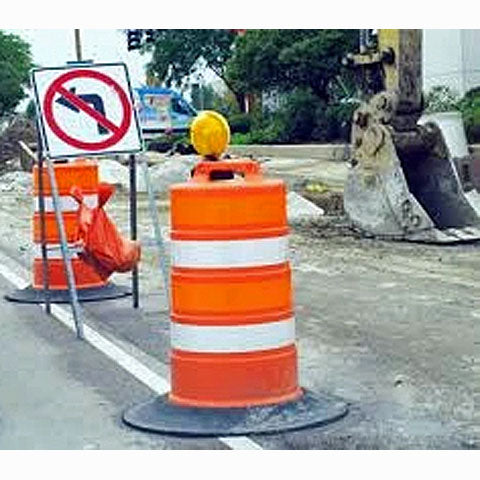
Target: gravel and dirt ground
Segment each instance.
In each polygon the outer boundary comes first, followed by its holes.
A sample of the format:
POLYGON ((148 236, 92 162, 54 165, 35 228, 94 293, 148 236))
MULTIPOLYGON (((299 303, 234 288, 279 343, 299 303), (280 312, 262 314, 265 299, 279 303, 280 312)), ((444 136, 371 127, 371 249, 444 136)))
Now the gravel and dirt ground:
MULTIPOLYGON (((350 403, 350 412, 344 419, 325 427, 285 434, 253 437, 262 448, 285 449, 480 449, 480 353, 480 303, 478 296, 480 269, 480 244, 438 246, 364 239, 351 231, 342 215, 341 202, 341 186, 346 170, 345 164, 339 162, 302 164, 299 169, 280 160, 264 163, 271 175, 284 176, 290 187, 311 195, 328 213, 323 219, 313 224, 298 225, 291 230, 290 249, 294 282, 301 386, 340 397, 350 403)), ((98 329, 140 350, 158 361, 164 375, 168 375, 168 308, 145 195, 139 195, 139 236, 143 244, 143 256, 140 268, 141 310, 133 311, 128 300, 89 304, 85 307, 98 329)), ((6 192, 2 194, 0 213, 0 250, 28 268, 31 261, 30 222, 32 201, 25 193, 6 192)), ((109 204, 108 211, 123 231, 128 233, 128 196, 120 191, 109 204)), ((168 224, 168 202, 166 196, 157 195, 157 204, 163 226, 168 224)), ((189 443, 187 448, 220 448, 199 439, 189 443)), ((101 371, 95 379, 95 387, 102 396, 101 371)), ((117 283, 129 283, 129 275, 119 275, 114 278, 117 283)), ((167 448, 162 444, 154 443, 151 448, 167 448)), ((17 306, 19 314, 27 307, 17 306)), ((88 385, 91 380, 87 376, 83 381, 88 385)))

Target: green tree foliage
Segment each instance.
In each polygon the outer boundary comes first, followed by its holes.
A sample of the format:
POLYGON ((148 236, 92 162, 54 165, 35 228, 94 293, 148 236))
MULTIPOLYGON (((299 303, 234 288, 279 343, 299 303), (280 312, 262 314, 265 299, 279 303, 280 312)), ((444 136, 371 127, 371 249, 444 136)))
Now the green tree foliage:
POLYGON ((260 92, 275 89, 282 91, 291 91, 295 88, 304 87, 312 91, 314 95, 326 101, 329 99, 329 87, 338 75, 350 76, 340 62, 345 54, 356 50, 358 30, 319 29, 315 30, 293 30, 248 30, 245 35, 237 39, 233 56, 227 61, 226 74, 229 83, 242 92, 260 92))
POLYGON ((25 110, 25 116, 29 119, 35 121, 36 117, 36 109, 35 104, 33 100, 30 100, 27 105, 26 109, 25 110))
POLYGON ((342 65, 342 59, 346 54, 357 50, 358 30, 327 30, 250 30, 236 42, 233 55, 227 63, 226 73, 230 83, 234 85, 238 91, 260 94, 264 92, 275 91, 281 94, 281 106, 274 112, 269 114, 264 110, 261 116, 254 117, 251 131, 246 133, 241 132, 233 140, 248 143, 292 143, 314 141, 321 142, 348 139, 351 115, 357 104, 353 99, 355 88, 353 72, 342 65))
POLYGON ((425 113, 436 113, 456 111, 461 113, 467 139, 468 143, 480 143, 480 87, 476 87, 468 91, 461 99, 457 92, 451 88, 445 85, 436 85, 424 94, 425 104, 425 113))
POLYGON ((432 87, 424 96, 425 106, 424 113, 433 113, 453 111, 458 111, 460 99, 458 94, 454 90, 447 86, 443 85, 438 85, 432 87))
POLYGON ((29 76, 29 70, 33 67, 29 44, 23 41, 19 36, 12 34, 8 34, 0 30, 0 118, 7 114, 12 113, 18 104, 25 96, 24 87, 28 84, 29 76))
POLYGON ((207 110, 216 109, 216 107, 221 101, 220 95, 216 92, 213 86, 209 84, 205 84, 203 85, 197 85, 196 88, 192 88, 191 97, 192 95, 192 104, 195 109, 200 110, 207 110))
POLYGON ((198 67, 197 61, 201 58, 205 61, 207 66, 225 81, 225 65, 232 52, 232 46, 236 36, 232 31, 223 29, 158 29, 156 33, 154 44, 145 44, 142 48, 144 52, 152 51, 152 57, 147 66, 147 75, 155 78, 168 86, 180 85, 183 79, 195 72, 198 67))
POLYGON ((465 95, 458 104, 458 108, 460 109, 464 123, 467 140, 471 143, 480 143, 480 88, 476 87, 465 94, 465 95))
POLYGON ((152 58, 147 67, 147 73, 154 82, 177 86, 198 68, 200 58, 223 80, 235 97, 237 108, 232 108, 231 104, 219 105, 218 109, 234 123, 232 130, 242 136, 243 141, 263 142, 328 141, 332 139, 345 138, 354 104, 348 101, 354 90, 353 72, 343 66, 341 60, 346 54, 357 50, 358 30, 337 30, 333 29, 313 30, 248 30, 241 37, 229 30, 158 30, 154 44, 143 46, 143 51, 152 51, 152 58), (283 103, 279 111, 268 115, 264 110, 248 116, 243 115, 243 95, 248 94, 259 94, 275 90, 283 95, 283 103))

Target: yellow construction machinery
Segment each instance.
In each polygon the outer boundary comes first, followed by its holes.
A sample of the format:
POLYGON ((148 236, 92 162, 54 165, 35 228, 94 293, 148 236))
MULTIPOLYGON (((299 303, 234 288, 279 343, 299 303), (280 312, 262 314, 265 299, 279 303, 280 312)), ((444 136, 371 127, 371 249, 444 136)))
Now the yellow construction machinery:
POLYGON ((440 129, 433 123, 417 124, 423 110, 422 81, 422 30, 361 30, 360 53, 350 55, 346 60, 361 71, 363 82, 362 89, 367 98, 354 113, 351 138, 351 165, 344 193, 344 207, 353 227, 367 235, 386 238, 439 243, 480 240, 480 218, 465 196, 460 180, 440 129))

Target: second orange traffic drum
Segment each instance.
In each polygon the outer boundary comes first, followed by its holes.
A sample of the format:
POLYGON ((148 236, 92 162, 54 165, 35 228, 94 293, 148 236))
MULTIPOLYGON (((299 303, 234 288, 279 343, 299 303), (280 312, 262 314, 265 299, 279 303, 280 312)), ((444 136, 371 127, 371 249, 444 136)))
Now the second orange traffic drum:
MULTIPOLYGON (((79 301, 93 301, 118 298, 131 294, 128 288, 114 284, 90 262, 86 261, 77 245, 79 239, 78 224, 78 204, 71 194, 71 187, 78 186, 84 194, 84 201, 91 209, 99 206, 99 186, 98 163, 92 160, 79 159, 65 163, 55 163, 53 167, 58 193, 58 207, 61 213, 65 229, 66 240, 72 254, 71 261, 77 294, 79 301)), ((58 230, 51 187, 47 169, 45 166, 42 171, 45 216, 46 272, 48 276, 49 299, 53 302, 65 303, 70 301, 70 295, 58 230)), ((34 211, 32 221, 32 233, 34 249, 32 284, 24 289, 19 289, 5 296, 8 300, 23 303, 43 303, 46 299, 44 288, 44 267, 42 253, 41 217, 39 199, 39 169, 37 165, 33 169, 33 179, 34 211)))
MULTIPOLYGON (((54 171, 62 214, 68 243, 73 245, 78 239, 78 233, 77 216, 78 204, 70 194, 70 190, 73 185, 80 187, 85 194, 85 202, 94 209, 98 204, 98 162, 82 159, 71 162, 54 164, 54 171)), ((69 291, 60 246, 60 236, 58 230, 53 206, 52 191, 47 170, 45 167, 42 172, 44 189, 46 240, 48 251, 49 289, 69 291)), ((33 170, 33 190, 35 209, 33 217, 33 239, 36 249, 35 258, 33 264, 33 289, 43 289, 43 269, 41 253, 41 226, 38 200, 39 178, 38 168, 36 165, 33 170)), ((72 259, 72 265, 77 289, 96 288, 105 287, 109 280, 103 278, 93 267, 75 254, 72 259)))

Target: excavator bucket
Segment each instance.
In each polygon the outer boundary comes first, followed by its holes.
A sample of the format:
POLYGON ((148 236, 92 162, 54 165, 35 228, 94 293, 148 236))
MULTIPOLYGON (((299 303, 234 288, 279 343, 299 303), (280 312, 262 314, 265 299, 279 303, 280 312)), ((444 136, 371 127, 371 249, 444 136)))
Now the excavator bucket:
POLYGON ((419 120, 419 124, 433 123, 441 130, 448 151, 448 155, 458 176, 458 179, 462 187, 464 195, 471 207, 480 215, 480 198, 478 173, 480 164, 480 159, 473 157, 470 153, 462 117, 461 113, 456 111, 444 112, 425 114, 419 120))
MULTIPOLYGON (((355 112, 352 133, 352 152, 351 165, 344 191, 344 208, 353 228, 368 236, 383 238, 433 243, 453 243, 480 240, 480 218, 465 196, 452 160, 449 155, 440 129, 432 122, 417 126, 414 130, 398 131, 390 125, 388 116, 382 116, 370 105, 365 105, 355 112)), ((372 103, 378 105, 378 98, 372 103)))
MULTIPOLYGON (((480 200, 476 191, 469 188, 466 196, 455 166, 458 161, 458 154, 450 152, 446 140, 451 126, 427 121, 418 123, 423 111, 422 76, 422 31, 415 29, 381 29, 375 34, 370 30, 362 31, 359 54, 347 56, 347 64, 353 64, 361 74, 363 95, 368 99, 355 111, 352 124, 351 166, 344 192, 344 207, 353 227, 367 235, 385 238, 438 243, 451 243, 480 240, 480 219, 475 201, 480 200)), ((462 160, 467 149, 465 144, 462 160)))

